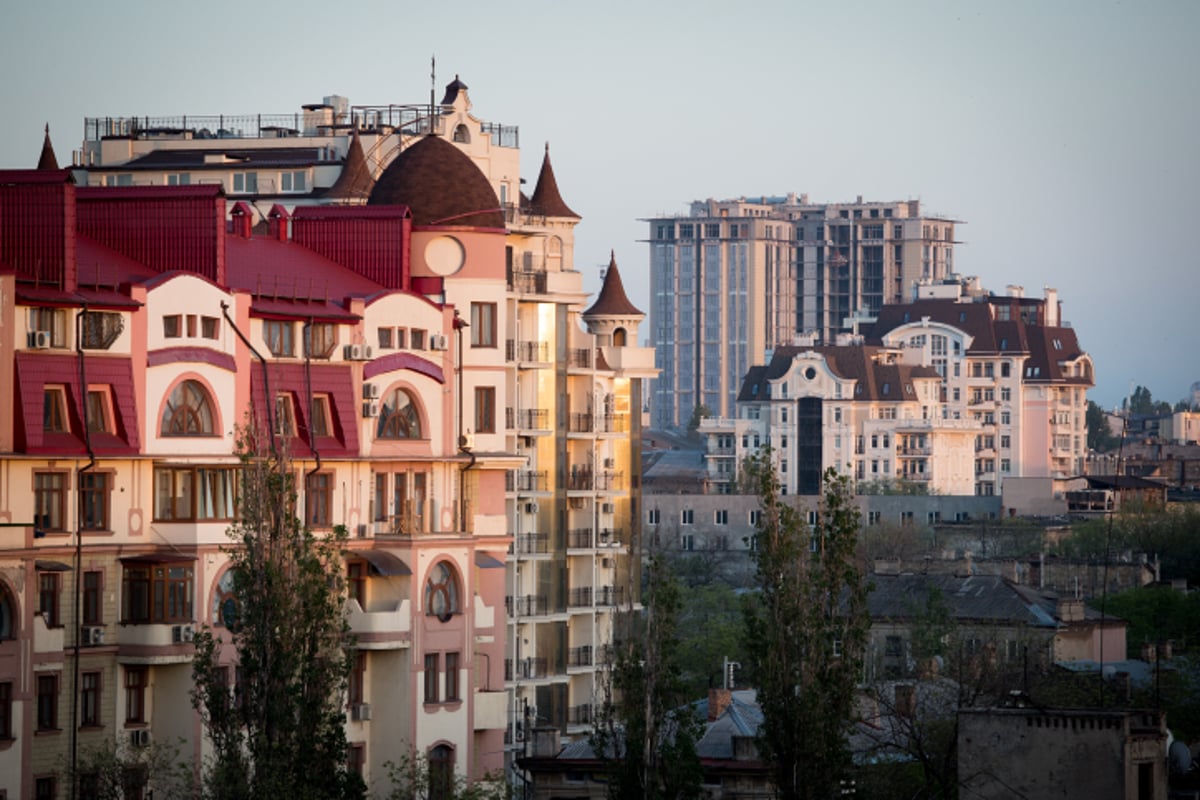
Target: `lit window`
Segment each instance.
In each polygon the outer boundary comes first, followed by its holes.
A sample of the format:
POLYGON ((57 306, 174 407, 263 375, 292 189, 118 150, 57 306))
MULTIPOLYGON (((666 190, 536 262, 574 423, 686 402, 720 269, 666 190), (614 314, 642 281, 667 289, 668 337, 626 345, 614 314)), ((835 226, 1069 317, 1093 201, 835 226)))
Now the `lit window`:
POLYGON ((208 394, 201 384, 193 380, 185 380, 177 386, 168 397, 161 421, 161 436, 174 436, 212 435, 214 430, 211 405, 208 394))
POLYGON ((455 614, 459 613, 458 587, 454 570, 447 562, 441 561, 433 566, 427 579, 425 589, 425 606, 427 615, 436 617, 443 622, 447 621, 455 614))
POLYGON ((291 357, 295 355, 294 324, 288 321, 272 320, 265 320, 263 324, 263 338, 273 356, 280 357, 291 357))
POLYGON ((420 439, 422 434, 420 416, 410 394, 402 389, 396 389, 391 392, 382 404, 377 429, 377 439, 420 439))

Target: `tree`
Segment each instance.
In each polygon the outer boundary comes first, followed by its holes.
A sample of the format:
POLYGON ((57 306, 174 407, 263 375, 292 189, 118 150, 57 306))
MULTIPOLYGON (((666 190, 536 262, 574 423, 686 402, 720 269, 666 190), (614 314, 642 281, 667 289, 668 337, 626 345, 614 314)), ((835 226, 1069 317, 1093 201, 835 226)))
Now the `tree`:
POLYGON ((698 797, 701 780, 700 765, 696 747, 701 725, 683 685, 678 621, 682 602, 681 588, 663 554, 655 551, 649 557, 643 613, 628 612, 622 622, 625 630, 604 688, 605 694, 591 737, 592 749, 607 766, 609 794, 612 798, 638 797, 654 800, 698 797))
POLYGON ((1134 390, 1130 397, 1126 399, 1124 404, 1129 414, 1150 415, 1164 413, 1170 413, 1171 409, 1170 403, 1163 401, 1154 401, 1150 390, 1146 387, 1138 385, 1134 390))
POLYGON ((866 609, 866 587, 855 557, 860 515, 853 501, 849 479, 830 469, 825 472, 816 526, 807 525, 796 508, 781 501, 779 480, 771 466, 769 451, 762 453, 756 469, 762 513, 758 530, 757 575, 759 592, 746 612, 746 644, 764 718, 758 741, 761 754, 773 767, 777 793, 782 799, 835 797, 849 765, 848 734, 869 624, 866 609))
POLYGON ((343 705, 350 665, 346 624, 344 620, 342 550, 347 535, 343 527, 320 539, 297 520, 294 479, 289 458, 265 447, 265 434, 251 424, 237 432, 242 469, 239 522, 230 529, 229 557, 237 612, 223 612, 224 634, 206 625, 195 637, 192 702, 200 714, 214 750, 205 772, 206 791, 217 798, 321 796, 326 798, 361 797, 364 790, 361 778, 347 768, 343 705), (225 638, 236 653, 236 681, 230 680, 235 667, 222 661, 225 638))
POLYGON ((72 782, 77 788, 77 796, 95 798, 99 800, 118 800, 147 796, 147 789, 157 796, 179 800, 201 796, 190 764, 182 760, 179 746, 161 742, 154 742, 144 747, 133 747, 124 743, 128 737, 121 742, 110 737, 81 753, 72 782))
POLYGON ((431 770, 428 757, 411 748, 398 762, 385 762, 390 788, 385 800, 430 800, 435 797, 447 800, 505 800, 512 796, 511 786, 501 776, 489 775, 470 785, 458 774, 439 774, 437 770, 431 770))
POLYGON ((707 405, 701 404, 694 407, 693 411, 687 426, 688 436, 695 436, 703 419, 713 417, 713 412, 707 405))
POLYGON ((1087 433, 1087 445, 1090 450, 1105 452, 1116 448, 1119 443, 1119 438, 1113 434, 1109 425, 1106 413, 1096 402, 1088 400, 1085 418, 1087 433))

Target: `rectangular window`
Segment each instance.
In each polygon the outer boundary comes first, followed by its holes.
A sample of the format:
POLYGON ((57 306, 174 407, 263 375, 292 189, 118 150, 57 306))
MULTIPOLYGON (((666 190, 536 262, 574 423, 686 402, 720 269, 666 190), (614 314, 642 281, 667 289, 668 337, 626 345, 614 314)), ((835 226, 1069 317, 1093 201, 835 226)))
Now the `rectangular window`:
POLYGON ((762 520, 762 512, 760 509, 756 509, 749 512, 748 519, 748 523, 752 526, 758 527, 762 520))
POLYGON ((424 350, 426 347, 426 331, 422 329, 412 329, 410 337, 411 349, 416 350, 424 350))
POLYGON ((407 328, 400 327, 395 330, 395 349, 406 349, 407 345, 407 328))
POLYGON ((43 431, 49 433, 69 433, 69 428, 65 387, 59 386, 46 386, 43 393, 43 431))
POLYGON ((275 410, 275 431, 278 436, 289 437, 296 435, 296 430, 293 409, 293 401, 291 392, 283 392, 276 395, 275 410))
POLYGON ((40 777, 35 780, 35 789, 34 796, 35 800, 55 800, 57 794, 56 779, 53 777, 40 777))
POLYGON ((332 500, 333 476, 329 473, 318 473, 306 477, 306 520, 308 525, 313 528, 327 528, 332 526, 332 500))
POLYGON ((450 702, 457 701, 461 699, 459 695, 459 653, 453 652, 445 654, 445 701, 450 702))
POLYGON ((378 337, 378 341, 380 349, 391 349, 393 346, 393 335, 394 329, 390 327, 382 327, 377 329, 378 337))
POLYGON ((307 326, 305 333, 305 346, 307 355, 312 358, 321 359, 329 359, 336 348, 337 340, 337 326, 331 323, 314 323, 307 326))
POLYGON ((367 653, 363 651, 356 651, 353 656, 348 689, 348 701, 351 706, 358 705, 365 703, 365 676, 367 660, 367 653))
POLYGON ((236 468, 222 467, 156 467, 154 472, 155 486, 155 504, 154 517, 156 521, 231 520, 235 518, 236 489, 238 473, 236 468))
POLYGON ((111 407, 109 391, 107 387, 101 388, 89 388, 87 395, 86 421, 88 432, 111 433, 115 430, 112 422, 111 407))
POLYGON ((59 572, 41 572, 38 577, 39 583, 39 594, 38 611, 42 616, 45 623, 48 627, 59 627, 61 624, 60 609, 61 577, 59 572))
POLYGON ((310 415, 310 432, 313 437, 328 437, 332 435, 330 421, 330 401, 329 394, 313 394, 310 415))
POLYGON ((80 727, 101 727, 100 707, 101 685, 101 672, 85 672, 80 677, 80 727))
POLYGON ((79 476, 80 482, 81 504, 82 504, 80 526, 84 530, 109 530, 109 521, 110 477, 108 473, 87 472, 79 476))
POLYGON ((660 523, 660 510, 656 508, 648 510, 647 515, 647 524, 656 525, 660 523))
POLYGON ((347 580, 348 598, 356 601, 362 609, 366 609, 366 589, 368 573, 368 566, 366 562, 354 560, 347 564, 347 580))
POLYGON ((31 332, 29 346, 61 348, 66 348, 66 314, 64 309, 44 308, 30 309, 29 318, 29 324, 31 332))
POLYGON ((122 593, 122 622, 127 623, 184 623, 193 621, 192 607, 194 566, 190 562, 173 564, 129 564, 124 567, 122 593))
POLYGON ((714 523, 717 525, 728 525, 728 509, 719 509, 714 512, 714 523))
POLYGON ((306 173, 303 171, 288 171, 281 174, 281 192, 289 192, 302 193, 306 191, 306 173))
POLYGON ((168 315, 163 317, 163 329, 165 338, 178 338, 182 336, 182 315, 168 315))
POLYGON ((34 526, 41 531, 65 531, 64 498, 66 477, 64 473, 34 473, 34 489, 35 511, 34 526))
POLYGON ((233 193, 257 193, 258 189, 256 172, 239 172, 233 174, 233 193))
POLYGON ((473 303, 471 305, 471 318, 470 322, 471 338, 471 346, 476 347, 496 347, 496 311, 497 307, 495 303, 473 303))
POLYGON ((219 332, 219 321, 217 317, 203 316, 200 318, 201 326, 201 336, 204 338, 214 340, 218 338, 219 332))
POLYGON ((272 320, 263 320, 263 337, 272 355, 279 357, 291 357, 295 355, 294 324, 288 321, 272 320))
POLYGON ((13 739, 12 718, 13 683, 9 682, 0 682, 0 741, 8 741, 13 739))
POLYGON ((474 391, 475 401, 475 433, 495 433, 495 395, 496 391, 494 387, 476 387, 474 391))
POLYGON ((102 591, 103 587, 103 571, 85 571, 83 577, 83 625, 99 625, 103 623, 102 591))
POLYGON ((439 655, 435 653, 425 654, 424 663, 424 703, 435 703, 439 702, 439 655))
POLYGON ((42 731, 58 730, 58 674, 42 674, 37 677, 37 730, 42 731))
POLYGON ((126 724, 141 724, 145 722, 145 694, 148 682, 148 668, 144 666, 125 666, 125 675, 126 724))
POLYGON ((691 552, 694 548, 694 538, 693 534, 682 534, 680 538, 680 548, 682 551, 691 552))
POLYGON ((691 509, 684 509, 681 513, 681 524, 688 525, 692 525, 694 520, 694 511, 691 509))
POLYGON ((167 185, 172 186, 190 185, 191 181, 191 177, 190 173, 169 173, 167 176, 167 185))

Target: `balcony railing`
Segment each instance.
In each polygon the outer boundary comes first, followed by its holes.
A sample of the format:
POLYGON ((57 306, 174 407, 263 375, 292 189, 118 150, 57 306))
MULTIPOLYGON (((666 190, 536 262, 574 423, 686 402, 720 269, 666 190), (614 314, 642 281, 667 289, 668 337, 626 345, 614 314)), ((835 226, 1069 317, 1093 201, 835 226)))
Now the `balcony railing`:
POLYGON ((547 658, 524 658, 511 663, 506 659, 506 679, 532 679, 550 676, 547 658), (515 677, 508 677, 510 672, 515 677))
POLYGON ((548 534, 542 533, 530 533, 526 534, 520 534, 516 537, 517 551, 521 554, 544 554, 549 552, 549 538, 548 534))
POLYGON ((624 600, 624 587, 618 586, 605 586, 597 588, 593 593, 595 606, 617 606, 622 604, 624 600))
POLYGON ((546 342, 527 342, 510 339, 506 341, 506 360, 510 361, 547 363, 552 360, 550 344, 546 342))
POLYGON ((568 724, 573 725, 588 725, 592 723, 593 717, 593 709, 591 705, 584 705, 572 706, 568 708, 568 724))
POLYGON ((544 471, 509 471, 506 475, 506 492, 548 492, 548 473, 544 471))
POLYGON ((620 542, 623 537, 620 530, 609 528, 597 529, 593 538, 593 530, 589 528, 582 529, 572 529, 568 531, 568 548, 577 549, 589 549, 595 547, 605 547, 620 542))
POLYGON ((578 348, 569 350, 569 366, 573 368, 589 369, 592 365, 592 351, 587 348, 578 348))
POLYGON ((546 294, 547 289, 547 276, 545 271, 537 271, 522 270, 511 273, 510 288, 522 293, 546 294))
POLYGON ((583 667, 592 666, 594 662, 593 655, 593 648, 590 646, 582 646, 568 649, 568 667, 583 667))
POLYGON ((592 587, 576 587, 569 590, 568 603, 569 607, 592 607, 592 587))
POLYGON ((506 408, 506 427, 521 430, 550 430, 549 413, 547 409, 519 409, 506 408))
POLYGON ((529 616, 544 615, 549 612, 547 597, 543 595, 525 595, 516 597, 506 596, 506 609, 509 616, 529 616))

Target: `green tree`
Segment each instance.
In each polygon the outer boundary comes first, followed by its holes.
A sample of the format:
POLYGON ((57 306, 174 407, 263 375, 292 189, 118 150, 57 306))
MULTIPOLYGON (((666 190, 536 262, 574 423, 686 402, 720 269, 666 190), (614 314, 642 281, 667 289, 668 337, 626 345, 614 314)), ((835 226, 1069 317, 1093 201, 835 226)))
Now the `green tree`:
POLYGON ((606 694, 590 739, 594 752, 606 763, 610 798, 638 797, 653 800, 673 800, 699 796, 701 778, 700 763, 696 748, 701 722, 691 706, 683 683, 678 621, 682 604, 681 588, 663 554, 655 551, 649 557, 643 612, 627 612, 620 624, 624 628, 604 690, 606 694))
POLYGON ((511 787, 502 776, 490 775, 469 785, 461 776, 432 769, 427 756, 411 749, 397 761, 385 763, 390 789, 385 800, 431 800, 436 797, 445 800, 506 800, 512 796, 511 787))
POLYGON ((750 657, 764 719, 759 738, 760 753, 773 767, 777 793, 782 799, 835 797, 850 764, 846 737, 854 712, 854 698, 867 636, 866 585, 855 558, 860 521, 849 480, 832 469, 825 471, 816 526, 809 527, 795 507, 785 504, 780 497, 780 482, 770 463, 770 452, 761 454, 756 470, 762 513, 758 531, 757 574, 759 591, 746 609, 746 651, 750 657))
POLYGON ((1085 418, 1087 433, 1087 445, 1089 449, 1100 452, 1105 452, 1116 448, 1119 443, 1119 437, 1113 434, 1109 426, 1106 412, 1096 403, 1089 400, 1087 406, 1085 418))
POLYGON ((306 797, 342 798, 363 796, 362 779, 347 768, 343 705, 350 665, 346 624, 344 620, 342 551, 347 532, 342 528, 318 538, 297 520, 294 475, 287 457, 265 447, 265 435, 251 424, 238 431, 242 476, 239 504, 240 520, 230 531, 231 545, 227 548, 236 602, 236 620, 226 617, 225 634, 206 626, 195 637, 192 702, 200 714, 214 751, 204 773, 207 794, 221 798, 306 797), (222 639, 227 637, 236 653, 236 687, 230 679, 234 666, 222 661, 222 639))
MULTIPOLYGON (((181 757, 180 747, 171 743, 155 742, 143 747, 134 747, 125 743, 129 737, 123 737, 119 744, 117 739, 107 738, 93 747, 82 750, 76 769, 76 793, 72 796, 89 797, 99 800, 123 800, 147 796, 147 791, 152 791, 155 796, 172 800, 201 797, 201 792, 190 764, 181 757)), ((69 766, 63 771, 69 775, 69 766)))
POLYGON ((694 407, 692 414, 687 425, 688 436, 696 436, 702 419, 713 417, 713 411, 706 405, 701 404, 694 407))

